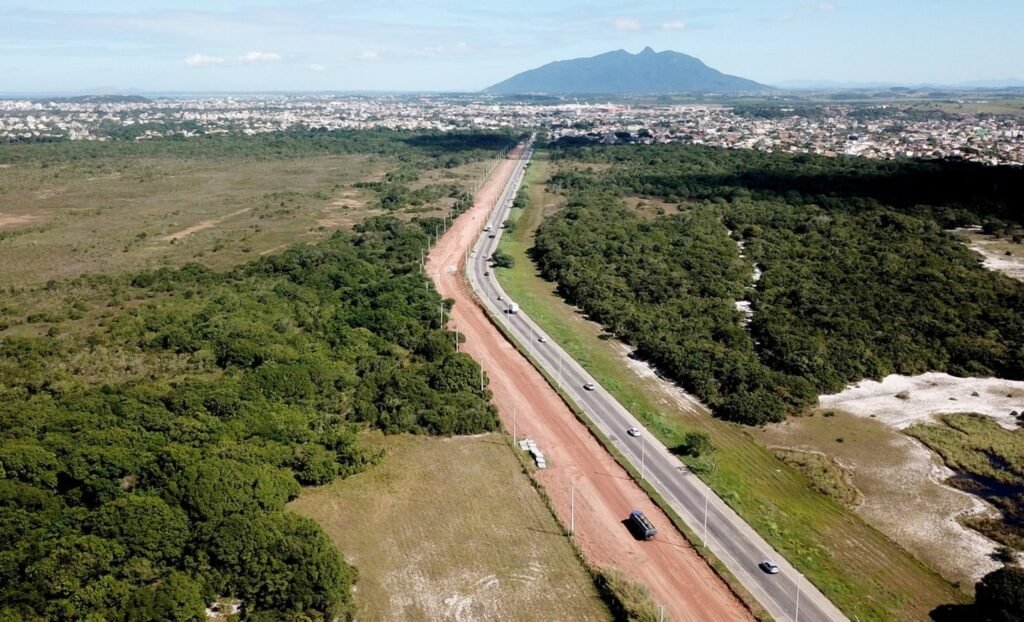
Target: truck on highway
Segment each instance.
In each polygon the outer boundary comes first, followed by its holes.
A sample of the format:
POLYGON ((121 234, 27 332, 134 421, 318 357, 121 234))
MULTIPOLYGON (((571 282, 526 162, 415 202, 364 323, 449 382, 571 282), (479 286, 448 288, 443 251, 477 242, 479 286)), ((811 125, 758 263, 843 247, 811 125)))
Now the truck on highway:
POLYGON ((635 510, 631 512, 628 520, 628 524, 631 531, 638 539, 647 540, 656 536, 657 530, 641 510, 635 510))

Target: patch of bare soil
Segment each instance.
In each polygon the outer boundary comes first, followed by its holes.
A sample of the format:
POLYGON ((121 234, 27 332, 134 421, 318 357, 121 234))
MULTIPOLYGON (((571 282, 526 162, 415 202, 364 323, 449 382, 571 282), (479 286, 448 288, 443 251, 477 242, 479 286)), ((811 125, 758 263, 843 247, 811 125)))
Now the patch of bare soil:
POLYGON ((963 238, 971 249, 982 256, 984 266, 990 270, 1001 272, 1011 278, 1024 281, 1024 257, 1016 255, 1006 255, 1007 249, 1003 248, 1006 244, 1006 240, 1001 240, 981 234, 978 227, 952 230, 963 238))
POLYGON ((965 517, 995 515, 995 509, 980 499, 943 484, 953 473, 932 450, 900 431, 914 424, 933 421, 938 413, 971 412, 989 416, 1006 429, 1017 427, 1011 412, 1024 410, 1024 382, 990 378, 960 378, 934 372, 912 377, 891 374, 880 382, 868 380, 853 384, 841 393, 819 397, 820 408, 815 416, 796 418, 767 428, 761 433, 768 444, 806 451, 817 451, 833 458, 851 473, 851 481, 862 494, 862 500, 854 509, 868 521, 951 580, 974 581, 998 565, 990 558, 997 544, 960 523, 965 517))
POLYGON ((40 216, 25 214, 8 214, 0 213, 0 229, 17 227, 27 225, 41 220, 40 216))
POLYGON ((250 211, 250 208, 243 208, 239 210, 218 218, 205 220, 197 224, 160 238, 161 241, 168 242, 172 240, 182 239, 201 231, 215 227, 227 220, 234 217, 250 211))

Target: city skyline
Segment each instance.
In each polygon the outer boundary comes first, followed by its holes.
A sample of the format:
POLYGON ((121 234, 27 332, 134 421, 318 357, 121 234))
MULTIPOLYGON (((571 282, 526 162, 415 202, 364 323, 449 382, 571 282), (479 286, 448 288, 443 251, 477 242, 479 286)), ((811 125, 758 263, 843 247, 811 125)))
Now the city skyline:
POLYGON ((22 1, 0 0, 5 15, 0 70, 6 92, 68 92, 102 90, 169 92, 290 91, 477 91, 521 71, 556 60, 590 56, 619 48, 635 52, 646 46, 690 54, 721 71, 772 85, 825 81, 844 83, 949 84, 1024 79, 1015 29, 1024 17, 1024 6, 1004 0, 973 6, 947 0, 912 0, 896 6, 878 0, 802 2, 731 0, 711 8, 694 3, 659 1, 638 5, 621 2, 547 3, 531 0, 499 8, 456 0, 428 5, 400 0, 388 3, 269 0, 227 0, 212 8, 195 0, 152 0, 143 7, 125 0, 97 1, 87 11, 71 0, 52 0, 42 9, 22 1))

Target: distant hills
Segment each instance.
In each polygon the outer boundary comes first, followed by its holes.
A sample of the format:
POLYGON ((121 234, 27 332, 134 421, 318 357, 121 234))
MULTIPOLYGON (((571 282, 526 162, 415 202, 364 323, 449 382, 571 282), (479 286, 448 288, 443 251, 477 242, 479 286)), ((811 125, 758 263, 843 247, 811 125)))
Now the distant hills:
POLYGON ((1024 87, 1024 80, 1013 78, 1000 79, 978 80, 956 83, 906 83, 884 82, 844 82, 824 80, 794 80, 779 82, 773 85, 781 89, 798 90, 827 90, 832 91, 878 89, 941 89, 964 90, 987 89, 1014 89, 1024 87))
POLYGON ((521 73, 488 88, 484 92, 503 95, 540 93, 555 95, 612 94, 725 93, 773 90, 771 87, 743 78, 721 73, 694 57, 673 51, 654 52, 649 46, 635 55, 622 49, 591 57, 553 62, 521 73))

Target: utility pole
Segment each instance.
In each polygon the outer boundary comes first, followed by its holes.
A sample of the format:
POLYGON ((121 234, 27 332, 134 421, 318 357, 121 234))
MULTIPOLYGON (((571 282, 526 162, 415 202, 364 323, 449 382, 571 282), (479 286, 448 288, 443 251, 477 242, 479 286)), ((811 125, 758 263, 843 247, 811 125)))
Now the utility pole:
POLYGON ((664 622, 664 616, 665 610, 664 605, 660 605, 659 622, 664 622))
POLYGON ((570 536, 574 535, 575 528, 574 511, 574 492, 575 488, 573 483, 571 483, 570 511, 570 536))
POLYGON ((482 367, 482 366, 479 367, 480 371, 480 390, 482 394, 484 391, 484 373, 482 367))

